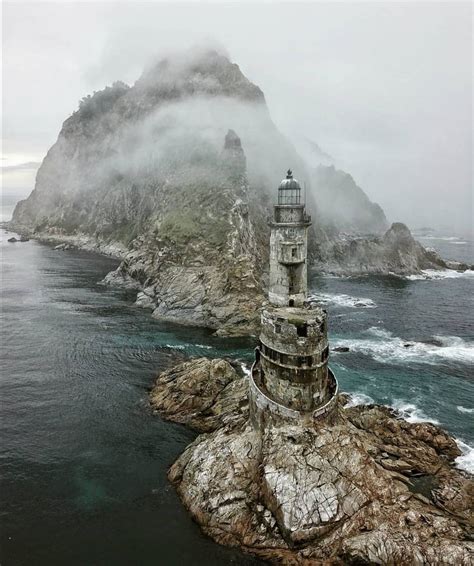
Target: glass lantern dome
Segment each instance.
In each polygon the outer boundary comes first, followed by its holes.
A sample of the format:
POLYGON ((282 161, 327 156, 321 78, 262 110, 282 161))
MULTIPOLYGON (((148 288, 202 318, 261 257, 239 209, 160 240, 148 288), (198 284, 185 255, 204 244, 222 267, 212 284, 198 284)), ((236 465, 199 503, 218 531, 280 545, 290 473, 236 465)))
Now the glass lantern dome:
POLYGON ((290 168, 287 172, 286 178, 282 180, 278 188, 278 205, 301 205, 301 187, 299 183, 294 177, 290 168))

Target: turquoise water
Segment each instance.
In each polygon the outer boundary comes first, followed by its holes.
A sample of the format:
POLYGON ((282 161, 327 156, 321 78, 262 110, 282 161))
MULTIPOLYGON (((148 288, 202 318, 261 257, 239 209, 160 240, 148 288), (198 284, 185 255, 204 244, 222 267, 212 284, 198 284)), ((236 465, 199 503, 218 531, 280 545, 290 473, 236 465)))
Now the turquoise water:
MULTIPOLYGON (((258 561, 217 545, 205 537, 188 516, 166 478, 166 470, 195 435, 184 427, 167 423, 150 413, 146 392, 158 372, 189 355, 229 356, 250 362, 255 340, 215 338, 210 332, 157 322, 145 311, 133 306, 133 294, 100 286, 99 282, 118 262, 85 252, 57 251, 36 242, 8 244, 3 230, 0 241, 2 272, 1 472, 1 563, 5 565, 29 564, 252 564, 258 561)), ((474 328, 472 302, 474 286, 473 274, 439 279, 404 280, 391 277, 350 279, 324 278, 312 273, 311 288, 329 312, 331 344, 349 346, 350 353, 331 353, 331 363, 343 389, 354 393, 354 403, 373 400, 400 408, 410 420, 436 420, 464 442, 463 446, 473 445, 474 380, 473 376, 474 328)), ((457 254, 469 254, 473 246, 442 241, 440 245, 455 248, 457 254)), ((472 454, 467 447, 462 466, 472 466, 472 454)))

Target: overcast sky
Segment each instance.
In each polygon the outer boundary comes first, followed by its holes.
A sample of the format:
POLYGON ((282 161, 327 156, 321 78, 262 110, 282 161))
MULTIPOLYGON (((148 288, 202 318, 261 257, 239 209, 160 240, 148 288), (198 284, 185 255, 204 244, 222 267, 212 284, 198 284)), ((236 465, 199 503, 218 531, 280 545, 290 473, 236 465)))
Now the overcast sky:
MULTIPOLYGON (((168 51, 202 42, 222 45, 248 78, 262 88, 274 121, 284 133, 308 136, 335 158, 338 167, 350 173, 371 198, 381 203, 391 221, 403 220, 413 227, 430 224, 452 232, 473 229, 472 167, 472 8, 470 3, 392 2, 279 4, 246 2, 232 4, 131 2, 31 3, 3 2, 3 166, 41 160, 58 135, 63 120, 75 110, 81 97, 118 79, 132 84, 150 59, 168 51)), ((4 177, 4 190, 25 193, 32 189, 34 178, 31 172, 9 170, 4 177)))

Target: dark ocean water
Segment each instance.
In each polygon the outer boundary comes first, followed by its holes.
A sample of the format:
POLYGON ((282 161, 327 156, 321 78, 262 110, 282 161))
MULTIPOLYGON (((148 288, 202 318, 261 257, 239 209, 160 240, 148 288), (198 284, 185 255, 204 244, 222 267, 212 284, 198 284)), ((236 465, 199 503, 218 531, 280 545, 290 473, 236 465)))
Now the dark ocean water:
MULTIPOLYGON (((217 564, 253 564, 257 561, 217 545, 205 537, 188 516, 166 477, 166 470, 195 435, 183 427, 167 423, 150 413, 147 402, 147 389, 158 372, 186 355, 229 356, 250 361, 254 340, 217 339, 205 331, 160 323, 132 304, 132 295, 97 284, 118 263, 113 260, 84 252, 54 250, 36 242, 9 244, 3 230, 0 243, 2 269, 1 470, 1 542, 0 561, 2 565, 217 564)), ((459 463, 472 469, 474 394, 474 336, 473 305, 474 277, 470 274, 435 279, 405 280, 390 277, 350 279, 312 277, 313 291, 329 310, 331 345, 349 345, 351 352, 333 354, 331 363, 343 390, 355 393, 354 402, 372 400, 399 407, 410 420, 431 419, 440 423, 462 441, 466 453, 459 463)), ((473 244, 456 244, 442 239, 436 244, 446 256, 469 259, 473 244)))

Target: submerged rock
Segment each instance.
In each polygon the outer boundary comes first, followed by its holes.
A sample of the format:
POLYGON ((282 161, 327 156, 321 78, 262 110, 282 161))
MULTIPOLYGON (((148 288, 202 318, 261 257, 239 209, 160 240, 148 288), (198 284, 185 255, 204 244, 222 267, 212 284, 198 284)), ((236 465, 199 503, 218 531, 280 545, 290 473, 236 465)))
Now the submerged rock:
POLYGON ((77 249, 73 244, 67 243, 62 243, 57 245, 52 249, 56 250, 65 251, 77 249))
POLYGON ((348 563, 413 564, 471 564, 473 548, 468 523, 472 506, 473 478, 453 467, 453 461, 460 453, 453 438, 431 423, 407 423, 392 409, 373 405, 343 408, 344 395, 338 407, 336 420, 311 427, 301 425, 273 427, 260 434, 247 423, 247 381, 227 361, 202 358, 184 363, 160 375, 151 394, 152 406, 166 417, 209 433, 200 435, 170 468, 169 476, 188 510, 204 532, 220 543, 235 546, 276 563, 291 564, 344 564, 348 563))
POLYGON ((13 243, 20 241, 15 237, 10 237, 9 239, 8 237, 8 242, 13 243))

